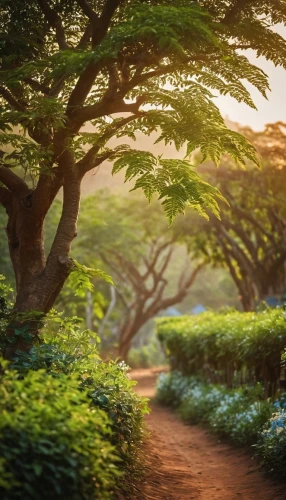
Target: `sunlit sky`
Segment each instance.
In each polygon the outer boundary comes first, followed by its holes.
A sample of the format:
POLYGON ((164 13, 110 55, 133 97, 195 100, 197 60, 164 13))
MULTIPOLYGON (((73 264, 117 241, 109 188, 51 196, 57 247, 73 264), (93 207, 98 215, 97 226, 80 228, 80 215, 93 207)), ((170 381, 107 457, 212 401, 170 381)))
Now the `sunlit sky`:
MULTIPOLYGON (((223 116, 227 117, 231 120, 239 123, 243 125, 248 125, 254 129, 259 130, 263 129, 264 125, 271 122, 282 121, 286 122, 286 70, 280 67, 275 67, 274 64, 268 61, 264 57, 256 58, 254 51, 248 50, 243 52, 249 59, 251 63, 256 65, 263 69, 269 77, 271 92, 268 92, 268 101, 255 89, 250 85, 246 86, 251 92, 257 111, 244 104, 239 103, 232 98, 227 96, 221 96, 214 100, 221 110, 223 116)), ((278 26, 275 30, 281 34, 286 39, 286 28, 278 26)))

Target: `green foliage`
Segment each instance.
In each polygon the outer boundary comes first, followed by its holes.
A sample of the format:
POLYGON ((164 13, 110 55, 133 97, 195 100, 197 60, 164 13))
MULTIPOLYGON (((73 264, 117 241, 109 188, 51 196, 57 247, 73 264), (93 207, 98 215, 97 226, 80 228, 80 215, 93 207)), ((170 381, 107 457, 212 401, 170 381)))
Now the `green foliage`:
POLYGON ((140 188, 142 189, 149 202, 151 202, 154 192, 158 194, 167 217, 170 223, 172 222, 179 213, 184 213, 185 207, 190 207, 208 219, 207 209, 211 210, 218 218, 219 212, 218 200, 225 200, 216 188, 201 180, 197 173, 191 170, 191 165, 185 160, 166 160, 161 157, 157 158, 150 153, 142 151, 134 151, 132 150, 127 152, 114 162, 113 173, 116 173, 126 167, 125 181, 136 178, 136 182, 133 190, 140 188))
POLYGON ((277 65, 285 66, 286 40, 271 29, 277 22, 285 24, 285 8, 283 3, 275 4, 269 0, 249 5, 245 2, 233 10, 229 2, 200 0, 196 2, 174 1, 121 1, 110 20, 102 2, 91 2, 93 19, 105 19, 106 27, 96 43, 87 36, 89 20, 86 9, 82 9, 75 0, 67 2, 52 2, 48 10, 36 1, 17 0, 12 4, 3 0, 3 13, 0 23, 3 40, 0 47, 1 67, 1 143, 4 149, 2 160, 9 167, 16 164, 36 183, 41 174, 47 177, 54 174, 59 162, 55 146, 62 135, 80 171, 83 159, 86 169, 90 170, 106 158, 122 160, 121 168, 127 168, 126 178, 136 178, 136 188, 142 188, 148 199, 156 192, 164 205, 169 221, 190 206, 202 214, 208 209, 217 215, 219 192, 196 176, 187 160, 162 160, 144 156, 141 151, 131 152, 125 144, 111 150, 106 145, 111 138, 135 137, 138 131, 148 136, 155 132, 156 142, 173 143, 178 150, 185 147, 187 156, 200 147, 203 158, 218 163, 225 152, 240 165, 250 160, 257 164, 255 150, 243 136, 227 128, 213 100, 217 94, 228 95, 255 108, 246 84, 254 85, 264 97, 269 87, 267 76, 237 50, 251 48, 277 65), (86 89, 81 77, 91 70, 95 72, 86 89), (91 121, 95 128, 94 132, 88 133, 82 129, 84 124, 91 121), (132 116, 125 119, 115 118, 117 113, 131 112, 132 116), (89 146, 89 157, 85 155, 89 146))
POLYGON ((93 405, 100 408, 106 412, 110 419, 112 431, 112 437, 111 441, 116 447, 117 452, 122 460, 124 461, 124 465, 128 472, 138 469, 138 458, 140 454, 140 444, 142 444, 143 434, 142 428, 143 424, 143 415, 148 412, 146 401, 135 394, 133 390, 135 382, 130 380, 126 375, 128 368, 124 363, 117 364, 111 361, 107 363, 101 363, 95 368, 82 373, 82 386, 87 389, 93 405))
MULTIPOLYGON (((96 291, 100 292, 100 296, 91 295, 93 300, 97 299, 103 315, 99 318, 97 310, 92 310, 95 330, 99 331, 104 344, 111 343, 118 340, 118 333, 124 320, 131 310, 134 319, 135 308, 140 309, 140 314, 145 311, 151 306, 151 302, 158 297, 157 304, 164 298, 176 292, 180 275, 185 269, 180 261, 173 272, 175 257, 164 265, 169 248, 174 252, 182 252, 185 265, 188 265, 185 243, 181 234, 177 234, 175 223, 169 228, 160 203, 149 204, 145 199, 137 193, 127 198, 122 196, 116 196, 104 191, 98 191, 96 195, 87 197, 82 201, 79 219, 79 228, 78 237, 74 244, 73 251, 74 258, 80 260, 83 264, 101 268, 107 273, 113 276, 116 288, 111 293, 111 286, 95 277, 93 281, 96 291), (100 322, 110 303, 114 305, 106 321, 104 335, 100 328, 100 322), (163 277, 166 281, 166 292, 163 296, 157 293, 161 287, 162 281, 158 277, 163 268, 163 277), (168 277, 172 273, 172 280, 168 277)), ((78 315, 85 315, 84 305, 78 303, 78 315)), ((71 295, 70 301, 74 300, 71 295)))
MULTIPOLYGON (((134 383, 128 378, 126 365, 111 361, 103 363, 98 354, 98 338, 95 333, 80 329, 81 320, 77 317, 63 319, 62 315, 53 310, 43 321, 39 341, 26 353, 17 351, 9 367, 2 362, 5 372, 1 379, 1 387, 5 395, 0 404, 1 421, 0 430, 0 454, 5 458, 0 464, 0 493, 4 500, 18 498, 20 489, 24 498, 49 498, 52 493, 55 498, 113 498, 114 489, 135 491, 134 480, 140 472, 140 447, 143 437, 143 415, 148 411, 146 401, 138 397, 133 390, 134 383), (43 496, 43 484, 48 496, 43 496)), ((5 348, 7 320, 1 327, 1 349, 5 348)))
POLYGON ((73 261, 74 267, 70 275, 70 281, 71 287, 75 294, 79 296, 83 296, 87 290, 91 291, 95 288, 92 282, 91 283, 91 278, 97 277, 104 280, 112 285, 114 285, 112 278, 106 273, 103 270, 90 268, 84 265, 79 264, 77 261, 73 261))
POLYGON ((194 424, 201 423, 206 423, 214 431, 238 444, 248 444, 257 442, 258 438, 265 423, 267 422, 275 408, 270 401, 263 401, 263 391, 260 383, 253 387, 240 388, 235 390, 227 390, 222 385, 206 384, 194 377, 187 377, 176 371, 169 374, 161 374, 158 379, 156 397, 161 403, 169 405, 177 409, 182 419, 188 423, 194 424))
POLYGON ((269 421, 265 424, 264 428, 260 434, 260 438, 256 446, 257 453, 261 456, 264 469, 269 473, 275 475, 281 479, 285 479, 286 435, 286 398, 284 394, 280 400, 275 402, 275 411, 269 421))
POLYGON ((12 307, 12 296, 13 288, 8 285, 4 276, 0 273, 0 356, 2 351, 6 345, 5 336, 5 332, 11 311, 12 307))
POLYGON ((248 167, 244 170, 238 168, 224 156, 220 170, 209 164, 201 167, 200 172, 205 180, 215 185, 228 200, 228 205, 220 204, 220 220, 210 216, 210 224, 199 218, 192 217, 189 213, 181 222, 187 238, 196 255, 214 266, 224 266, 228 269, 237 287, 244 309, 248 311, 253 310, 258 303, 265 300, 269 296, 281 296, 285 286, 285 270, 286 248, 284 234, 286 223, 285 215, 286 211, 286 190, 284 181, 285 175, 285 125, 280 122, 267 125, 263 131, 255 132, 248 128, 238 128, 256 147, 262 162, 261 169, 248 167))
POLYGON ((1 377, 0 420, 0 449, 4 479, 0 481, 1 499, 8 500, 20 497, 24 499, 55 498, 95 498, 110 498, 114 486, 119 473, 116 465, 118 461, 115 455, 115 449, 110 443, 110 422, 105 412, 99 409, 90 409, 87 393, 78 390, 79 380, 75 377, 69 378, 62 376, 55 378, 42 371, 29 371, 23 380, 19 380, 17 372, 8 371, 1 377))
POLYGON ((266 310, 260 313, 245 313, 233 312, 217 313, 207 312, 195 317, 163 318, 157 320, 159 339, 165 347, 173 368, 181 370, 184 374, 193 375, 200 375, 209 381, 225 383, 230 386, 234 383, 263 381, 265 385, 266 397, 276 391, 280 375, 281 354, 286 344, 286 330, 285 315, 281 309, 275 310, 266 310))
MULTIPOLYGON (((44 372, 46 377, 60 380, 62 384, 67 383, 71 379, 79 394, 83 391, 83 397, 88 398, 91 413, 93 408, 98 408, 108 416, 108 424, 110 431, 107 439, 114 447, 114 452, 121 460, 117 465, 117 470, 121 471, 122 479, 121 488, 127 483, 127 487, 131 487, 132 479, 138 472, 140 468, 139 461, 139 450, 143 437, 143 416, 147 411, 146 401, 138 397, 133 390, 134 383, 126 375, 127 369, 126 365, 111 361, 103 363, 98 354, 97 344, 99 340, 96 334, 87 330, 82 331, 79 326, 81 322, 79 318, 64 318, 53 310, 45 320, 40 336, 40 342, 32 347, 29 353, 17 352, 12 361, 10 367, 20 375, 20 379, 29 377, 32 371, 41 372, 41 382, 43 382, 44 372)), ((96 427, 100 430, 100 424, 96 427)), ((111 480, 109 486, 113 484, 111 480)))

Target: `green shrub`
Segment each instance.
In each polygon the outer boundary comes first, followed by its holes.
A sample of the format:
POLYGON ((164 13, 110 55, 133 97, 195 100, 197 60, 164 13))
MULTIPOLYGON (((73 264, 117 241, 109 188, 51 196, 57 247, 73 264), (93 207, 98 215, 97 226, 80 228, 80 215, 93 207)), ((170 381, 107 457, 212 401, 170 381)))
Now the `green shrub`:
POLYGON ((225 390, 222 388, 214 386, 210 386, 203 384, 192 384, 184 397, 180 406, 179 407, 179 413, 183 420, 192 424, 208 422, 211 414, 224 398, 225 396, 225 390))
MULTIPOLYGON (((98 354, 97 336, 88 330, 82 332, 79 327, 80 321, 76 318, 63 318, 54 311, 46 319, 38 344, 34 345, 29 353, 17 352, 10 366, 19 379, 23 379, 23 383, 32 376, 31 373, 39 373, 56 383, 65 380, 67 385, 72 381, 75 393, 78 392, 79 402, 83 396, 83 404, 88 404, 91 414, 103 415, 108 423, 108 433, 104 434, 106 425, 102 420, 102 428, 106 442, 118 459, 116 463, 116 469, 120 474, 120 478, 116 482, 116 487, 130 489, 141 467, 140 462, 140 447, 143 437, 143 417, 147 410, 146 400, 140 398, 133 390, 134 383, 128 378, 126 365, 113 362, 103 363, 98 354)), ((80 419, 81 410, 80 405, 75 408, 80 419)), ((18 451, 18 445, 12 436, 12 444, 18 451)), ((110 489, 115 482, 111 476, 110 489)), ((97 427, 100 433, 101 426, 100 421, 97 427)), ((100 448, 98 454, 96 460, 100 460, 100 448)), ((6 477, 3 472, 1 479, 6 477)), ((79 498, 85 498, 82 493, 79 498)), ((40 447, 45 448, 43 442, 40 447)), ((53 403, 51 399, 51 412, 53 403)), ((47 450, 47 456, 51 453, 47 450)), ((26 400, 27 406, 30 401, 26 400)))
POLYGON ((31 371, 27 373, 24 379, 19 380, 17 371, 8 371, 2 376, 0 390, 0 454, 1 458, 0 471, 0 495, 3 500, 22 499, 78 499, 105 498, 110 499, 119 473, 117 466, 118 460, 115 453, 115 448, 110 444, 111 428, 110 421, 105 412, 97 408, 91 408, 86 392, 78 390, 79 382, 77 377, 60 376, 55 378, 40 370, 36 372, 31 371))
POLYGON ((198 316, 173 318, 163 318, 157 320, 158 336, 168 355, 172 369, 180 370, 184 375, 192 375, 199 376, 207 382, 224 384, 230 387, 234 385, 251 384, 262 380, 264 384, 266 397, 273 396, 276 392, 279 381, 281 360, 281 355, 286 345, 286 328, 285 313, 280 309, 273 310, 269 309, 259 313, 249 313, 229 312, 222 314, 208 312, 198 316))
POLYGON ((133 469, 138 467, 138 449, 142 443, 143 437, 143 417, 148 411, 147 400, 139 397, 133 390, 135 382, 130 380, 126 374, 127 367, 123 363, 117 364, 114 362, 110 361, 107 363, 100 362, 85 371, 80 370, 80 374, 82 381, 82 387, 87 389, 93 405, 105 411, 111 422, 112 434, 111 441, 116 447, 117 452, 123 461, 125 470, 127 465, 133 469))
POLYGON ((286 397, 284 394, 280 400, 274 403, 275 411, 270 419, 265 425, 263 430, 260 434, 256 448, 257 452, 263 460, 262 465, 267 472, 277 475, 281 479, 286 479, 286 397))
POLYGON ((228 390, 224 387, 211 384, 207 384, 200 382, 196 377, 186 377, 178 372, 172 372, 169 374, 160 374, 157 384, 157 399, 161 402, 173 407, 177 408, 178 412, 184 421, 192 424, 201 423, 208 423, 211 429, 239 444, 248 444, 256 442, 259 434, 264 425, 270 417, 274 408, 272 403, 262 400, 263 396, 263 391, 260 384, 252 388, 242 388, 235 390, 228 390))
POLYGON ((170 374, 164 373, 160 374, 157 380, 156 389, 156 398, 159 403, 165 404, 174 408, 178 407, 180 405, 187 390, 193 382, 190 378, 183 377, 179 372, 175 371, 170 374))
POLYGON ((6 284, 4 276, 0 274, 0 356, 6 346, 5 339, 5 333, 10 312, 12 307, 11 300, 12 288, 6 284))
POLYGON ((65 373, 66 375, 77 374, 80 388, 87 390, 92 404, 106 412, 111 421, 112 429, 112 435, 111 442, 116 446, 117 452, 123 460, 124 468, 127 464, 135 466, 138 447, 142 441, 143 435, 143 417, 147 410, 147 402, 136 394, 133 390, 135 383, 129 379, 127 373, 128 367, 123 363, 118 364, 114 361, 102 362, 98 354, 97 341, 97 335, 88 330, 82 331, 79 327, 79 322, 78 318, 63 319, 53 312, 41 334, 42 342, 32 348, 29 354, 18 353, 11 366, 24 376, 31 370, 45 369, 55 377, 65 373))
POLYGON ((222 435, 227 437, 239 444, 248 444, 256 442, 260 431, 265 423, 270 417, 273 409, 271 403, 264 401, 256 401, 252 403, 238 391, 235 391, 228 395, 225 395, 221 402, 209 416, 209 423, 211 427, 222 435))

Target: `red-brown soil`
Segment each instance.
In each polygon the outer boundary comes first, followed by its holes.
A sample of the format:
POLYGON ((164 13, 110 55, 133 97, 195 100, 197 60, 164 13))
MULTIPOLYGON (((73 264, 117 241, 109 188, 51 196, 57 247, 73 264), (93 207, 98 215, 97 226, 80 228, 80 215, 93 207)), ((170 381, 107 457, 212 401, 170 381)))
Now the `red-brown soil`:
MULTIPOLYGON (((252 459, 252 451, 239 449, 221 442, 204 428, 199 426, 188 426, 183 424, 173 411, 160 406, 151 401, 151 414, 146 417, 147 425, 151 435, 149 441, 145 446, 144 455, 147 460, 146 477, 139 489, 141 494, 136 495, 136 500, 140 498, 152 500, 162 499, 171 500, 188 500, 192 499, 205 500, 213 499, 230 500, 236 499, 251 500, 271 500, 286 499, 286 492, 284 488, 274 483, 269 479, 262 476, 258 470, 258 463, 252 459)), ((132 379, 139 381, 136 390, 141 396, 152 398, 155 392, 156 370, 136 370, 131 373, 132 379)))

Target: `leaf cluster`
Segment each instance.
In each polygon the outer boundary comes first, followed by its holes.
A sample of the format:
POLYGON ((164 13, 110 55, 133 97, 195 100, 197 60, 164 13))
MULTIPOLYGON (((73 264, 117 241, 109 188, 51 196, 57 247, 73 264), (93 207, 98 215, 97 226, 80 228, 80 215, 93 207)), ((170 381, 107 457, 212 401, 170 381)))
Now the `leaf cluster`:
MULTIPOLYGON (((284 39, 271 29, 278 22, 285 23, 285 8, 282 2, 245 2, 233 5, 224 0, 187 2, 183 1, 135 1, 118 2, 118 8, 112 10, 109 1, 88 2, 85 7, 74 0, 30 2, 28 7, 23 0, 16 0, 12 5, 4 0, 3 18, 0 23, 3 39, 0 46, 1 66, 0 104, 2 113, 1 126, 4 134, 13 134, 16 127, 25 130, 27 143, 23 147, 23 137, 13 138, 15 152, 3 157, 7 167, 12 159, 25 169, 32 169, 34 177, 54 173, 54 167, 61 163, 57 151, 59 138, 63 137, 62 149, 69 147, 81 176, 106 159, 129 158, 125 146, 114 150, 108 148, 107 143, 113 137, 135 138, 138 131, 148 136, 154 132, 157 140, 175 144, 177 149, 186 148, 187 157, 198 148, 202 150, 203 160, 210 159, 218 163, 225 152, 243 166, 247 161, 258 162, 254 148, 239 134, 228 129, 214 103, 217 94, 228 95, 255 108, 245 82, 252 84, 265 96, 269 88, 267 76, 237 50, 251 48, 276 64, 285 65, 286 44, 284 39), (89 135, 82 127, 90 121, 96 129, 89 135), (132 114, 124 119, 114 117, 125 112, 132 114)), ((148 198, 156 192, 163 201, 169 221, 189 205, 205 214, 205 207, 217 214, 216 193, 194 176, 190 164, 187 172, 187 160, 181 160, 180 168, 172 159, 160 164, 168 179, 159 179, 160 175, 142 177, 140 171, 132 171, 138 187, 143 188, 148 198), (158 183, 164 188, 158 190, 158 183)), ((138 150, 135 155, 145 169, 145 160, 138 150)))

